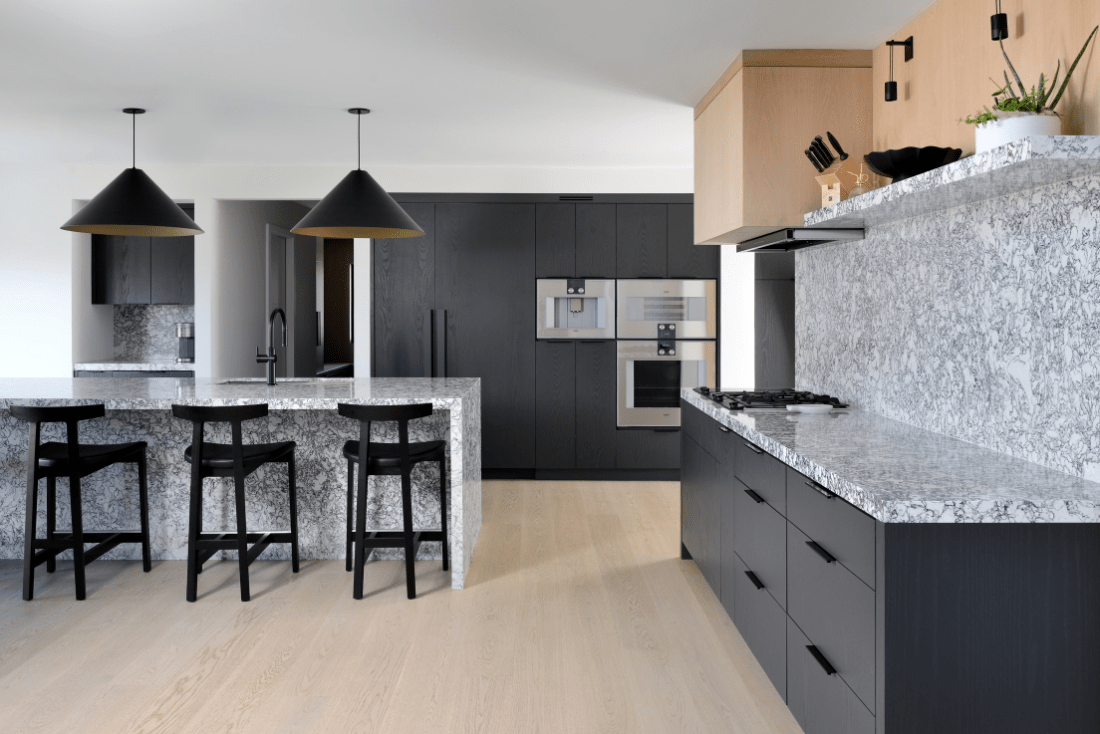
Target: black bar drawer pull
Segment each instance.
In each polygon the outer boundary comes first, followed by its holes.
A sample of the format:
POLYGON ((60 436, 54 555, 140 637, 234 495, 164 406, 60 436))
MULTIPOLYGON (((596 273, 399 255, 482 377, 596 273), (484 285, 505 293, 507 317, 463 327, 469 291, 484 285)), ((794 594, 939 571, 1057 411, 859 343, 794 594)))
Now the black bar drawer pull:
POLYGON ((766 501, 754 491, 751 489, 745 489, 745 493, 749 495, 756 503, 760 504, 766 501))
POLYGON ((731 433, 732 431, 731 429, 725 426, 719 425, 718 427, 721 432, 727 433, 731 433))
POLYGON ((763 454, 764 452, 763 450, 749 443, 744 443, 745 446, 757 454, 763 454))
POLYGON ((756 588, 758 590, 764 589, 764 585, 752 571, 746 571, 745 573, 746 575, 756 588))
POLYGON ((804 483, 809 487, 820 493, 828 499, 833 499, 837 495, 813 480, 808 480, 804 483))
POLYGON ((828 563, 834 563, 837 559, 827 551, 814 541, 807 541, 807 545, 824 560, 828 563))
POLYGON ((837 672, 836 670, 818 649, 815 645, 806 645, 807 648, 815 659, 821 666, 826 673, 826 674, 831 676, 837 672))

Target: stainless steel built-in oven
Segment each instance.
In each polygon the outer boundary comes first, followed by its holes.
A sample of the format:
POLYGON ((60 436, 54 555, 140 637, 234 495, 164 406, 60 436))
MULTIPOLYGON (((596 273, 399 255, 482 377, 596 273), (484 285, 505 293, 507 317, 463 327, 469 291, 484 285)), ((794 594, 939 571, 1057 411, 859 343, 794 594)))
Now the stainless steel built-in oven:
POLYGON ((717 339, 716 299, 716 280, 660 280, 617 280, 617 339, 717 339))
POLYGON ((564 279, 539 279, 536 284, 537 300, 537 339, 615 339, 616 283, 611 280, 564 279))
POLYGON ((618 390, 617 426, 623 428, 676 427, 680 426, 680 388, 692 388, 714 384, 715 376, 715 341, 667 341, 617 341, 618 390))

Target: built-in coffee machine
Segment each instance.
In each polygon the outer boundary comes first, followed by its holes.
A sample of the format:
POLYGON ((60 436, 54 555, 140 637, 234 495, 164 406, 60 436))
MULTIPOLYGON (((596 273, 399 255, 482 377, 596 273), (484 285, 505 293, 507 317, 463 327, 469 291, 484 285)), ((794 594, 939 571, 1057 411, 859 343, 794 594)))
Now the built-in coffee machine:
POLYGON ((616 284, 614 280, 591 280, 579 279, 537 279, 536 290, 538 299, 537 314, 537 339, 614 339, 616 324, 616 284))

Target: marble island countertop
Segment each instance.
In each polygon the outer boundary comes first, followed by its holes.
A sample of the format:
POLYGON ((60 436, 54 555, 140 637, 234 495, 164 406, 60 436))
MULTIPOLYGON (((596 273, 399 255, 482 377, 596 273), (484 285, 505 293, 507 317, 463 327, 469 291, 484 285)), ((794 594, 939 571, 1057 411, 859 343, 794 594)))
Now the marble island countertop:
POLYGON ((824 414, 795 414, 784 411, 731 412, 690 390, 684 389, 681 397, 724 425, 884 523, 965 523, 988 522, 1029 523, 1100 523, 1100 484, 861 410, 851 409, 824 414))
POLYGON ((210 406, 265 402, 274 410, 335 410, 339 402, 359 402, 381 404, 399 404, 428 401, 442 408, 479 392, 479 378, 281 378, 273 388, 262 378, 161 378, 118 380, 106 378, 1 378, 0 383, 0 408, 15 403, 43 405, 88 401, 103 401, 108 410, 165 410, 175 403, 210 406))
POLYGON ((134 358, 122 357, 118 358, 108 358, 87 362, 74 363, 74 370, 81 371, 145 371, 154 372, 165 371, 169 372, 186 371, 194 371, 195 367, 194 363, 178 363, 174 357, 167 357, 135 360, 134 358))

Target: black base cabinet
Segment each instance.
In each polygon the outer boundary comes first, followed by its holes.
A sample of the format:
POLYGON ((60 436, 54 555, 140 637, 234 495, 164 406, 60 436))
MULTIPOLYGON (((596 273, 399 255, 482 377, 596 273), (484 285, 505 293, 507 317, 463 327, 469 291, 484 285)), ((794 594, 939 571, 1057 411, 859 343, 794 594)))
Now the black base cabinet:
POLYGON ((1100 576, 1094 568, 1100 553, 1100 526, 1093 524, 991 524, 881 523, 737 435, 723 432, 718 423, 688 403, 683 403, 682 556, 694 559, 760 664, 806 734, 1008 734, 1100 732, 1100 576))

